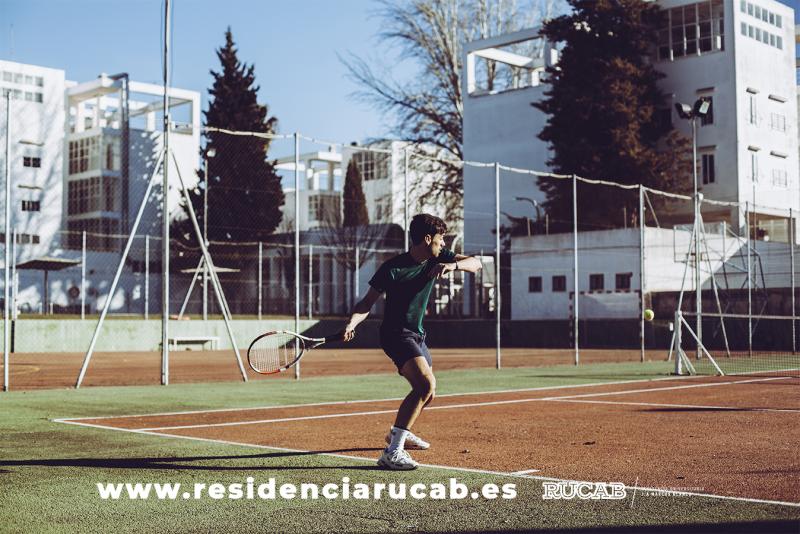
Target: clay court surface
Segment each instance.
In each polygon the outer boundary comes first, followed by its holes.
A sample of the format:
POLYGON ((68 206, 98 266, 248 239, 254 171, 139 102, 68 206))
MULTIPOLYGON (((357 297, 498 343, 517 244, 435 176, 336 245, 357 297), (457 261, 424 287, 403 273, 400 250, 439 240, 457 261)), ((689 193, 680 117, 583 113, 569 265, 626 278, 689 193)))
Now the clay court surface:
MULTIPOLYGON (((74 387, 85 355, 81 353, 13 353, 11 357, 9 381, 13 390, 28 389, 74 387)), ((99 352, 94 354, 84 380, 83 386, 147 385, 161 383, 161 352, 99 352)), ((301 361, 301 372, 303 377, 371 374, 397 372, 392 363, 379 349, 333 349, 311 350, 301 361)), ((186 383, 242 380, 233 351, 197 351, 183 350, 170 352, 170 383, 186 383)), ((575 362, 572 349, 526 349, 510 348, 502 350, 502 367, 533 367, 569 364, 575 362)), ((434 369, 439 370, 479 368, 491 368, 495 366, 495 350, 490 348, 480 349, 433 349, 434 369)), ((640 352, 636 350, 585 350, 581 351, 581 363, 636 362, 640 360, 640 352)), ((294 376, 293 371, 271 376, 263 376, 250 371, 247 366, 245 350, 241 354, 249 379, 275 380, 294 376)), ((646 354, 648 359, 664 359, 664 350, 646 354)))
MULTIPOLYGON (((670 378, 660 380, 441 396, 426 410, 414 430, 434 445, 428 451, 414 451, 414 457, 423 464, 561 479, 623 482, 630 487, 653 488, 800 504, 800 455, 796 454, 800 436, 800 377, 766 376, 762 377, 734 377, 670 378)), ((399 399, 288 406, 61 420, 68 423, 160 435, 287 449, 292 451, 344 455, 363 466, 378 456, 399 399)))

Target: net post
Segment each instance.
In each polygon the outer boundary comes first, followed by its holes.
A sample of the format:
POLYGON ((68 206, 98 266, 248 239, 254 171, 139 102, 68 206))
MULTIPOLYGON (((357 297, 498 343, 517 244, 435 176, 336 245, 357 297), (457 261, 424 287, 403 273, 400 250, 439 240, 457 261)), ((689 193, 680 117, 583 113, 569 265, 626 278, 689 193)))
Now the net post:
POLYGON ((573 282, 574 288, 573 293, 575 296, 573 308, 574 310, 573 318, 574 354, 574 364, 579 366, 579 276, 578 267, 578 234, 577 201, 577 175, 572 175, 573 188, 573 256, 573 282))
POLYGON ((495 337, 496 335, 496 369, 501 369, 501 287, 500 280, 501 280, 500 257, 500 166, 499 162, 495 162, 494 166, 495 180, 495 269, 495 304, 496 326, 495 337))
POLYGON ((645 321, 644 317, 645 303, 645 237, 644 214, 644 189, 640 183, 639 188, 639 238, 640 266, 640 361, 645 362, 645 321))

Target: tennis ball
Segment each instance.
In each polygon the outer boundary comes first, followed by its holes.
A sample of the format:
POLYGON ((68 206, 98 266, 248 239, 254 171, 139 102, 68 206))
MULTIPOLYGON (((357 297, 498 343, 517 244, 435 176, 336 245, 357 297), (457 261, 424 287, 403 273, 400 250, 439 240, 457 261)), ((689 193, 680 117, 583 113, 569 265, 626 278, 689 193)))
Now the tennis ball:
POLYGON ((653 310, 649 309, 645 309, 644 312, 644 319, 648 321, 652 321, 654 318, 654 314, 653 310))

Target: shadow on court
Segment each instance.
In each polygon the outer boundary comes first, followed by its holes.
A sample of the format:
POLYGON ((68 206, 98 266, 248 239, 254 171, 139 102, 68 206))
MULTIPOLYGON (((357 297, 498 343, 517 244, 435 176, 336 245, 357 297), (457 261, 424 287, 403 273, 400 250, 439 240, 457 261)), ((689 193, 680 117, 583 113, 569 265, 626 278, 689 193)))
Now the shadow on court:
MULTIPOLYGON (((222 465, 196 465, 191 462, 205 462, 239 460, 265 460, 339 453, 374 452, 378 455, 382 448, 346 448, 340 449, 295 452, 287 451, 248 455, 208 456, 173 457, 106 458, 71 458, 49 459, 7 460, 0 461, 0 467, 23 467, 28 466, 51 467, 69 467, 127 469, 164 469, 210 471, 252 471, 260 468, 272 471, 279 470, 375 470, 379 469, 377 465, 317 466, 312 465, 304 466, 254 465, 250 463, 238 466, 222 465)), ((9 472, 3 468, 0 472, 9 472)))
MULTIPOLYGON (((797 534, 800 524, 795 520, 740 522, 716 524, 654 525, 629 527, 621 526, 597 528, 543 529, 535 529, 536 534, 564 534, 568 533, 583 534, 630 534, 644 532, 651 534, 714 534, 718 533, 733 534, 757 533, 784 534, 797 534)), ((532 532, 527 530, 461 531, 463 534, 496 534, 514 532, 532 532)))

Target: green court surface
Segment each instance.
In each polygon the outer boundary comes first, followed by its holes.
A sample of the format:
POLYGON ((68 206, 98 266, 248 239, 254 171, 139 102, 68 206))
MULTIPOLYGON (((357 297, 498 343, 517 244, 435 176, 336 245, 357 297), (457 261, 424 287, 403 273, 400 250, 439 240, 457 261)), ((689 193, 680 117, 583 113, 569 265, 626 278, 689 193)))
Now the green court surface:
MULTIPOLYGON (((542 479, 430 467, 404 473, 381 471, 370 462, 334 456, 141 434, 63 424, 54 419, 393 398, 406 394, 405 382, 395 374, 270 381, 135 387, 100 387, 80 389, 12 392, 1 394, 0 439, 0 532, 474 532, 578 529, 583 531, 626 532, 650 526, 650 531, 723 531, 800 532, 800 507, 702 496, 629 494, 624 500, 543 500, 542 479), (447 483, 451 477, 473 489, 487 483, 516 484, 516 499, 414 500, 241 499, 103 500, 98 494, 96 483, 179 483, 184 487, 197 483, 241 484, 250 476, 259 484, 275 477, 278 486, 285 483, 341 484, 343 476, 353 483, 447 483)), ((494 370, 443 371, 438 376, 439 395, 666 378, 673 365, 665 361, 640 364, 606 364, 494 370)), ((381 437, 364 447, 380 445, 381 437)))

